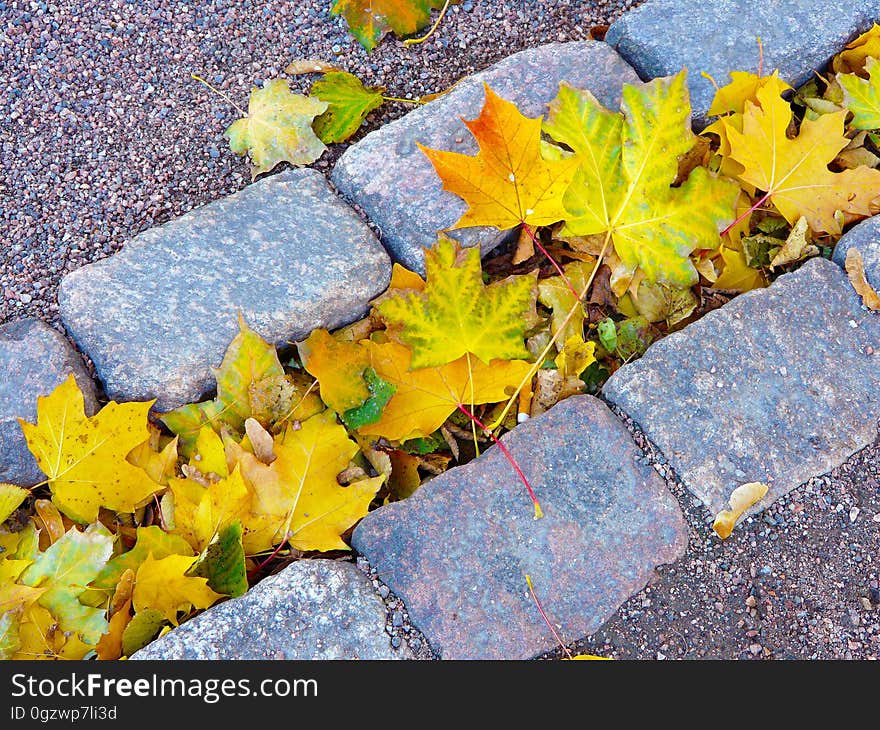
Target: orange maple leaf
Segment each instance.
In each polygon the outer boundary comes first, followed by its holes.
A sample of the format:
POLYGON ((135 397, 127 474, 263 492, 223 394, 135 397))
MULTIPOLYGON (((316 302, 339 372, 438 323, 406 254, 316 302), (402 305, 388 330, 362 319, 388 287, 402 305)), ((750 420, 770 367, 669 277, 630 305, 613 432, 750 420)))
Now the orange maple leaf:
POLYGON ((541 118, 528 118, 521 114, 515 105, 497 95, 489 86, 485 85, 485 103, 479 116, 473 120, 463 120, 478 142, 479 151, 476 157, 418 146, 431 161, 446 190, 456 194, 468 203, 469 208, 452 228, 475 226, 493 226, 503 230, 514 228, 523 223, 533 226, 549 225, 568 217, 561 199, 572 180, 578 165, 577 159, 545 160, 541 152, 541 118))

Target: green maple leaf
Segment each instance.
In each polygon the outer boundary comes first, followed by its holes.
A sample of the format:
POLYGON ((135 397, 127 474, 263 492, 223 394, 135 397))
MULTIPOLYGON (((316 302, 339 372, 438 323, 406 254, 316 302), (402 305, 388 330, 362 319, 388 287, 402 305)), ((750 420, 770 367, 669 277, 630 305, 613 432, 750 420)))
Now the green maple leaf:
POLYGON ((399 336, 412 350, 413 355, 410 367, 414 369, 445 365, 470 352, 487 364, 494 359, 510 360, 528 358, 529 353, 524 344, 524 335, 527 325, 525 315, 533 304, 536 293, 533 277, 516 276, 486 287, 482 281, 479 248, 461 249, 457 243, 442 236, 433 249, 425 251, 426 290, 387 298, 378 305, 377 310, 389 323, 403 326, 399 336))
POLYGON ((365 87, 357 77, 347 72, 334 71, 327 73, 312 85, 311 95, 329 104, 327 110, 314 119, 313 129, 323 143, 327 144, 343 142, 354 134, 371 111, 382 105, 384 87, 365 87))
POLYGON ((367 51, 372 50, 387 32, 392 31, 399 37, 414 33, 426 25, 430 18, 431 10, 441 8, 444 4, 443 0, 334 0, 331 10, 332 16, 344 15, 351 33, 367 51))
POLYGON ((101 526, 91 525, 84 533, 73 528, 47 549, 38 555, 33 563, 23 573, 20 580, 24 585, 45 589, 37 602, 55 616, 62 630, 78 633, 84 643, 95 644, 107 629, 108 623, 105 617, 105 609, 86 606, 79 601, 79 597, 87 588, 89 583, 97 577, 111 556, 113 547, 112 536, 101 526))
POLYGON ((311 125, 315 117, 328 110, 326 102, 292 93, 286 79, 274 79, 264 84, 262 88, 254 88, 250 95, 247 116, 232 123, 225 132, 233 152, 242 155, 249 153, 252 164, 252 178, 271 170, 279 163, 285 161, 295 165, 306 165, 318 159, 326 148, 314 133, 311 125))
POLYGON ((880 61, 873 58, 868 58, 865 67, 869 75, 869 79, 865 80, 854 74, 838 74, 837 79, 844 90, 844 100, 847 107, 854 115, 851 125, 854 129, 867 130, 872 130, 880 128, 880 61))
POLYGON ((678 176, 678 158, 690 150, 696 139, 691 130, 691 110, 684 72, 637 86, 624 84, 620 114, 604 108, 589 91, 580 91, 563 84, 556 99, 552 102, 544 131, 573 150, 581 163, 563 201, 570 214, 561 235, 581 236, 602 235, 609 237, 618 256, 630 272, 640 267, 649 281, 688 287, 696 283, 699 277, 688 255, 697 248, 716 249, 720 244, 719 231, 732 220, 739 188, 735 183, 716 177, 703 167, 696 167, 680 187, 671 187, 678 176))

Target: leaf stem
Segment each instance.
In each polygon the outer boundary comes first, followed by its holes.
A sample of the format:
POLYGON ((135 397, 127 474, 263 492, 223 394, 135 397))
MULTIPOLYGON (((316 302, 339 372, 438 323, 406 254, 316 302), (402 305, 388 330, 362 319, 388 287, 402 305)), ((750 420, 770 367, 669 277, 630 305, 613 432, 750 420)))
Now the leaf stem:
POLYGON ((408 46, 423 43, 432 37, 442 21, 448 9, 451 0, 446 0, 446 1, 441 11, 439 16, 426 35, 415 39, 407 39, 403 41, 404 46, 408 46))
POLYGON ((526 384, 530 382, 542 365, 545 359, 570 320, 581 305, 581 299, 585 297, 590 288, 601 265, 608 247, 611 242, 610 231, 606 237, 592 271, 583 289, 574 305, 569 311, 555 333, 551 336, 550 340, 538 357, 533 365, 512 394, 501 414, 494 422, 496 426, 504 421, 513 405, 517 400, 520 393, 526 384))
POLYGON ((524 230, 532 241, 551 263, 569 290, 578 301, 580 300, 578 293, 571 284, 564 271, 558 263, 540 242, 533 232, 528 224, 523 223, 524 230))
POLYGON ((423 105, 427 103, 418 99, 411 99, 395 97, 387 96, 382 96, 383 101, 388 102, 408 103, 411 104, 423 105))
POLYGON ((722 237, 726 235, 739 223, 757 209, 765 202, 769 199, 772 193, 768 192, 741 215, 737 218, 722 231, 720 235, 722 237))
POLYGON ((565 644, 547 616, 534 590, 530 576, 527 573, 525 577, 530 592, 542 618, 566 655, 570 661, 572 658, 572 654, 565 644))
POLYGON ((494 434, 491 429, 486 426, 473 414, 459 402, 456 407, 469 418, 490 437, 502 452, 526 487, 534 506, 534 519, 539 519, 543 517, 543 511, 530 483, 515 459, 506 447, 494 434))
POLYGON ((226 94, 218 89, 201 77, 191 72, 190 77, 201 83, 225 100, 238 110, 243 116, 247 116, 248 112, 243 109, 226 94))

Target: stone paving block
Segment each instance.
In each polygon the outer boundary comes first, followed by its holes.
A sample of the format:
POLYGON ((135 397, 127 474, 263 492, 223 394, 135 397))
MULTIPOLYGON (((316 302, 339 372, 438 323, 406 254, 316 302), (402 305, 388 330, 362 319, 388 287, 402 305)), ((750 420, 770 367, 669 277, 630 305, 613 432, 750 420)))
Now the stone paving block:
POLYGON ((95 386, 79 354, 59 332, 37 319, 24 319, 0 325, 0 433, 0 481, 30 487, 46 479, 28 448, 18 421, 19 417, 31 422, 36 422, 38 396, 48 395, 72 373, 83 393, 86 412, 90 416, 96 411, 95 386))
POLYGON ((831 262, 819 258, 808 261, 794 273, 783 275, 768 288, 748 292, 650 347, 642 358, 619 369, 604 386, 603 396, 633 418, 663 453, 689 490, 699 497, 713 513, 725 508, 732 489, 746 481, 768 482, 769 494, 750 512, 755 513, 814 476, 827 472, 876 439, 880 400, 880 316, 864 309, 842 270, 831 262))
POLYGON ((297 561, 281 572, 260 582, 241 597, 218 604, 180 626, 133 655, 131 659, 192 660, 278 660, 351 659, 378 660, 411 658, 411 654, 404 644, 399 650, 392 649, 389 635, 385 632, 386 612, 382 601, 373 589, 370 580, 351 563, 319 559, 297 561))
POLYGON ((657 564, 674 561, 685 551, 687 540, 684 521, 677 503, 634 444, 624 426, 602 402, 590 396, 575 396, 521 425, 502 439, 530 480, 546 516, 536 521, 527 491, 498 447, 492 447, 476 460, 434 478, 406 500, 380 508, 366 516, 353 533, 353 544, 407 607, 412 620, 444 659, 527 659, 557 646, 530 596, 524 576, 530 575, 542 604, 563 638, 570 642, 596 631, 628 597, 642 588, 657 564))
POLYGON ((365 314, 369 300, 385 290, 390 279, 390 259, 358 215, 332 193, 325 178, 315 170, 291 170, 258 181, 238 193, 199 208, 164 225, 141 233, 116 255, 66 275, 58 291, 61 319, 78 344, 92 359, 110 398, 126 400, 157 399, 156 409, 166 410, 201 398, 216 386, 211 368, 219 364, 227 346, 238 331, 238 313, 267 340, 284 347, 318 327, 336 328, 365 314))
POLYGON ((832 260, 844 268, 847 251, 851 248, 855 248, 861 253, 865 267, 866 277, 875 289, 880 289, 880 216, 874 216, 863 221, 851 228, 837 243, 834 250, 832 260))
POLYGON ((758 37, 763 43, 765 73, 779 67, 781 77, 794 85, 802 84, 856 35, 868 29, 874 21, 880 22, 880 4, 875 0, 830 0, 822 2, 799 0, 765 0, 761 2, 741 2, 737 0, 718 0, 703 3, 690 0, 648 0, 637 8, 624 14, 608 30, 605 40, 633 66, 644 80, 677 73, 684 65, 689 68, 689 85, 694 115, 699 120, 705 116, 714 94, 714 86, 700 74, 707 71, 721 86, 729 81, 728 73, 733 70, 758 71, 758 37))
MULTIPOLYGON (((589 41, 565 43, 552 43, 515 54, 457 84, 449 93, 376 130, 345 152, 334 168, 330 179, 344 195, 359 206, 380 229, 382 239, 394 259, 411 269, 424 273, 423 248, 435 245, 438 231, 456 223, 468 206, 459 198, 445 191, 430 162, 415 144, 473 155, 479 148, 461 119, 476 119, 484 102, 483 84, 487 83, 501 96, 517 104, 525 116, 536 117, 544 114, 548 103, 556 96, 561 80, 579 88, 590 88, 602 104, 618 109, 622 84, 639 82, 635 72, 606 44, 589 41)), ((495 228, 470 228, 454 232, 454 236, 466 246, 481 245, 485 254, 505 238, 495 228)))

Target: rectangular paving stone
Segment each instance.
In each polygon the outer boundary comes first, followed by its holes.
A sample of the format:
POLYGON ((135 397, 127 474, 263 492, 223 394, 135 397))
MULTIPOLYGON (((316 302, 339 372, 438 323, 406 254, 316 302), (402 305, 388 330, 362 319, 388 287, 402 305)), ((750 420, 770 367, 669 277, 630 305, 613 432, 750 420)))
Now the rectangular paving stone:
POLYGON ((86 415, 93 415, 97 408, 94 385, 79 354, 61 334, 40 320, 29 318, 0 325, 0 421, 0 481, 30 487, 46 479, 28 448, 18 420, 22 418, 32 423, 36 422, 38 396, 47 396, 72 373, 83 395, 86 415))
POLYGON ((142 660, 384 660, 412 658, 406 645, 395 651, 385 630, 386 612, 383 602, 373 588, 369 579, 351 563, 319 559, 297 561, 279 573, 261 581, 241 597, 218 604, 176 628, 132 655, 131 659, 142 660))
POLYGON ((844 268, 847 253, 850 248, 854 248, 858 250, 862 257, 865 269, 866 278, 875 289, 880 289, 880 216, 874 216, 863 221, 852 227, 837 243, 833 253, 832 260, 840 266, 844 268))
POLYGON ((830 471, 876 438, 880 398, 880 317, 864 309, 842 270, 833 263, 819 258, 808 261, 794 273, 783 275, 768 288, 747 293, 651 346, 642 358, 619 369, 604 386, 603 396, 631 416, 665 455, 687 488, 701 499, 714 514, 726 507, 730 493, 743 482, 762 481, 770 486, 768 495, 750 512, 756 512, 814 476, 830 471))
POLYGON ((362 219, 332 192, 324 176, 314 170, 290 170, 258 181, 238 193, 199 208, 164 225, 142 233, 127 244, 120 253, 67 275, 60 284, 59 300, 61 319, 82 350, 90 356, 110 398, 126 400, 157 399, 156 409, 166 410, 200 398, 216 386, 211 368, 218 366, 228 345, 238 331, 238 312, 264 338, 282 347, 304 337, 318 326, 332 329, 353 321, 366 313, 369 300, 385 290, 390 279, 390 259, 362 219))
MULTIPOLYGON (((614 109, 618 109, 622 84, 639 82, 635 72, 606 44, 589 41, 549 44, 517 53, 488 68, 461 81, 448 93, 369 134, 342 155, 331 174, 332 181, 345 196, 363 210, 369 219, 379 226, 382 239, 394 259, 411 269, 424 273, 423 248, 433 246, 437 239, 437 232, 455 224, 468 207, 459 197, 445 191, 429 160, 416 146, 416 141, 428 147, 474 155, 479 147, 461 120, 477 118, 484 102, 484 82, 504 98, 515 103, 526 116, 537 117, 545 114, 547 105, 558 93, 560 82, 565 81, 578 88, 589 88, 602 103, 614 109)), ((495 228, 470 228, 452 232, 466 246, 481 245, 485 254, 505 239, 495 228)))
POLYGON ((629 596, 643 588, 657 564, 675 561, 687 547, 687 532, 678 504, 630 438, 625 427, 602 402, 590 396, 575 396, 517 427, 502 439, 532 484, 545 514, 537 521, 526 489, 499 448, 493 446, 469 464, 452 469, 426 483, 412 497, 369 513, 354 531, 353 544, 407 607, 412 620, 443 659, 526 659, 557 647, 529 593, 525 576, 529 574, 546 613, 568 643, 597 630, 629 596))
POLYGON ((854 36, 868 29, 874 21, 880 22, 880 4, 875 0, 765 0, 761 2, 742 2, 738 0, 718 0, 703 3, 690 0, 649 0, 627 13, 610 26, 605 38, 636 70, 644 81, 676 73, 685 65, 689 71, 689 85, 695 117, 704 118, 714 94, 714 86, 700 74, 707 71, 722 86, 729 81, 728 73, 733 70, 757 72, 758 64, 758 37, 763 42, 765 74, 779 67, 781 77, 796 86, 808 80, 814 70, 818 70, 854 36))

